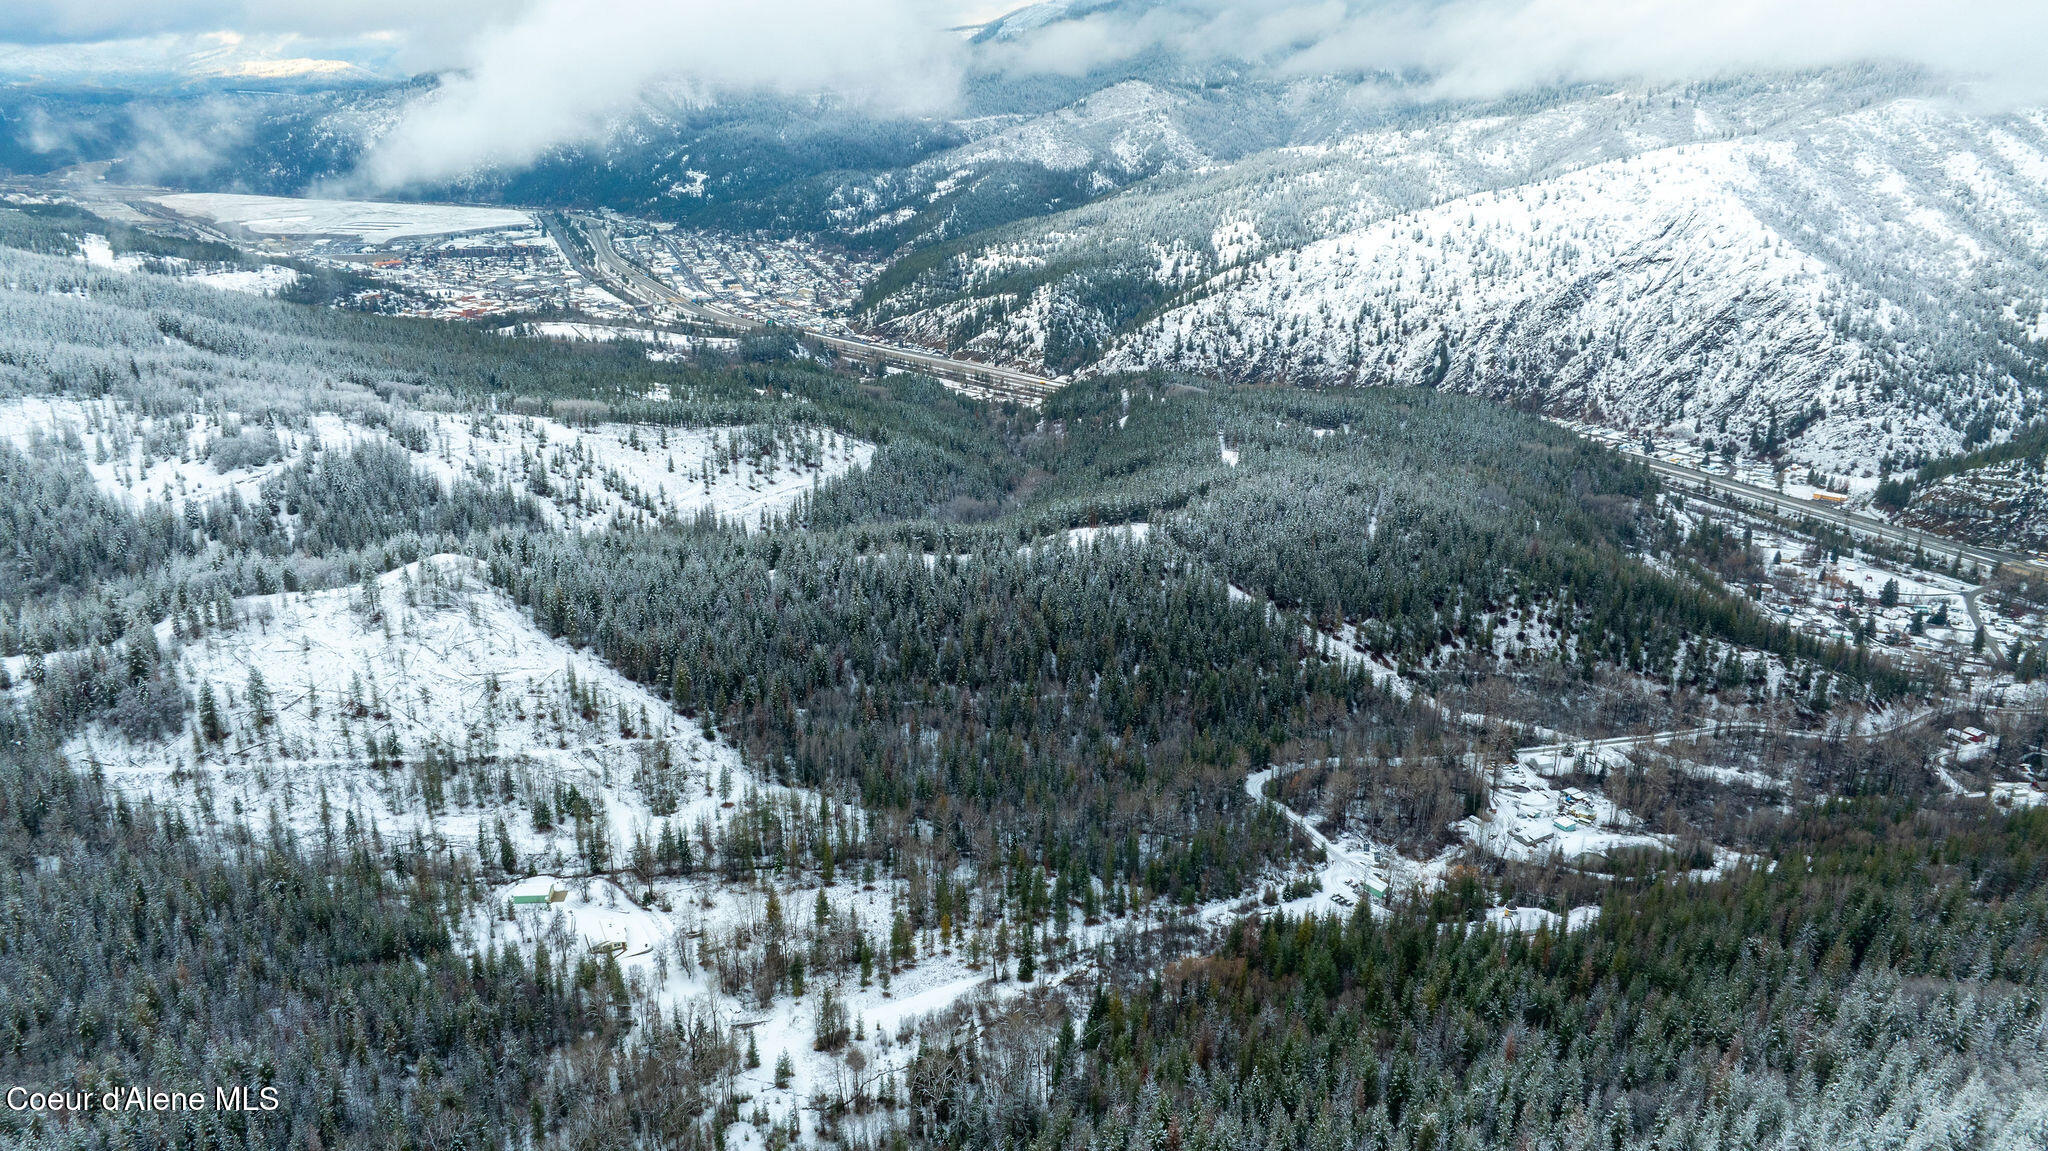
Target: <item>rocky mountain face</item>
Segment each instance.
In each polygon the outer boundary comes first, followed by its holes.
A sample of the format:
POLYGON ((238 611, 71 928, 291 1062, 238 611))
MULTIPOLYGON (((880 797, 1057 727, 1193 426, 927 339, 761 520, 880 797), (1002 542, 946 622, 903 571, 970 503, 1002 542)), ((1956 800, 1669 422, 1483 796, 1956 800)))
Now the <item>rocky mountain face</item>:
POLYGON ((1908 504, 1894 517, 1899 523, 1951 536, 2032 553, 2048 551, 2048 475, 2044 475, 2042 459, 2015 460, 1943 477, 1914 491, 1908 504))

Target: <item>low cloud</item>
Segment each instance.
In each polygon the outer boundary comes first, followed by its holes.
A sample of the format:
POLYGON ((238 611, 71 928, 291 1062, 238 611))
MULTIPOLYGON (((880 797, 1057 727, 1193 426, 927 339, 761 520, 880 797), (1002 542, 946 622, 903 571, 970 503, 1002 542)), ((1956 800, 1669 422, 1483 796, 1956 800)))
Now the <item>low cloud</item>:
POLYGON ((1683 81, 1757 69, 1813 68, 1867 61, 1896 61, 1968 78, 1999 99, 2039 100, 2048 95, 2048 5, 2036 0, 1559 0, 1177 0, 1150 4, 1123 4, 1005 38, 988 50, 990 63, 1007 71, 1079 74, 1161 50, 1195 60, 1251 61, 1282 75, 1389 72, 1420 77, 1431 93, 1453 97, 1495 96, 1553 84, 1590 81, 1683 81))
POLYGON ((53 0, 0 7, 0 47, 15 42, 40 61, 66 49, 227 32, 249 37, 256 66, 359 59, 386 73, 440 71, 444 80, 369 147, 360 174, 362 183, 388 189, 444 181, 483 166, 520 167, 555 147, 600 138, 656 87, 715 98, 735 91, 834 95, 888 110, 943 112, 966 72, 1085 74, 1151 53, 1246 65, 1271 76, 1392 73, 1415 78, 1429 96, 1487 97, 1570 82, 1684 81, 1759 69, 1815 68, 1871 60, 1903 62, 1968 79, 1985 98, 2008 103, 2048 100, 2048 4, 2040 0, 1253 0, 1076 0, 1009 22, 1009 33, 974 47, 947 27, 986 15, 991 0, 615 0, 319 0, 293 4, 245 0, 53 0))
POLYGON ((962 40, 945 29, 954 6, 933 0, 758 0, 742 6, 710 0, 541 1, 522 18, 479 35, 468 48, 462 69, 412 107, 397 126, 370 148, 359 174, 385 189, 449 179, 482 165, 517 167, 558 145, 595 138, 655 85, 684 85, 709 95, 738 91, 839 95, 895 111, 925 111, 944 108, 956 92, 964 56, 962 40))
POLYGON ((1558 82, 1617 80, 1679 81, 1759 69, 1815 68, 1868 61, 1894 61, 1967 77, 2026 99, 2042 94, 2040 61, 2048 56, 2048 6, 2016 0, 1724 0, 1690 3, 1631 0, 1456 0, 1447 4, 1395 6, 1382 20, 1354 22, 1289 56, 1286 66, 1305 72, 1355 64, 1421 71, 1445 94, 1491 96, 1558 82))
POLYGON ((252 128, 229 101, 208 100, 198 106, 181 108, 175 117, 145 104, 131 113, 130 144, 123 158, 123 177, 148 183, 169 182, 205 172, 246 142, 252 128))

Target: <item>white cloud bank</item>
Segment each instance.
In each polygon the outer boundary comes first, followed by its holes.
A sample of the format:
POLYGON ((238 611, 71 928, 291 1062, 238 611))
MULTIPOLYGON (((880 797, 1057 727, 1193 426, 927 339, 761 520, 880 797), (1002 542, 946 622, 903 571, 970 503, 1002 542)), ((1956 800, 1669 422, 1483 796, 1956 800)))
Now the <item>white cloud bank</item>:
POLYGON ((32 0, 0 4, 0 43, 18 46, 72 46, 86 52, 102 44, 145 43, 161 37, 174 44, 181 38, 226 34, 262 39, 309 41, 344 49, 368 41, 399 43, 411 53, 412 67, 428 70, 446 65, 445 53, 494 23, 519 21, 531 10, 532 0, 233 0, 32 0))
POLYGON ((953 97, 964 60, 958 35, 945 31, 951 6, 932 0, 750 0, 746 4, 701 0, 543 0, 516 22, 487 31, 471 44, 463 70, 426 97, 367 155, 361 175, 384 187, 451 178, 480 164, 519 165, 553 146, 592 137, 654 85, 681 83, 709 92, 835 93, 898 111, 941 108, 953 97))
POLYGON ((960 14, 962 0, 755 0, 751 3, 537 0, 522 18, 478 35, 470 45, 467 76, 425 100, 371 154, 364 174, 384 186, 447 178, 483 163, 521 164, 553 145, 589 139, 654 83, 683 81, 711 90, 832 91, 914 109, 941 109, 965 68, 1080 74, 1160 48, 1193 58, 1254 60, 1282 75, 1383 71, 1420 75, 1436 96, 1492 96, 1565 81, 1686 80, 1757 68, 1809 68, 1869 60, 1899 61, 1976 78, 1982 91, 2001 99, 2040 99, 2048 89, 2048 0, 1159 0, 1053 21, 975 50, 940 29, 960 14))
POLYGON ((2048 3, 2041 0, 1166 0, 1082 15, 1012 39, 992 49, 994 59, 1011 70, 1080 74, 1160 48, 1195 59, 1251 59, 1288 74, 1377 71, 1421 74, 1441 96, 1491 96, 1562 82, 1614 80, 1680 81, 1751 69, 1811 68, 1874 60, 1905 62, 1977 79, 1992 90, 2032 100, 2048 93, 2048 3))
POLYGON ((451 70, 440 89, 420 99, 364 159, 363 181, 388 188, 448 179, 483 165, 520 166, 554 146, 594 139, 656 85, 702 92, 831 93, 893 109, 941 111, 970 68, 1077 75, 1160 49, 1197 60, 1246 59, 1278 75, 1391 72, 1420 76, 1434 96, 1484 97, 1571 81, 1680 81, 1748 70, 1820 67, 1869 60, 1898 61, 1970 78, 1989 100, 2034 102, 2048 99, 2048 0, 1151 0, 1062 0, 995 43, 973 47, 946 27, 985 16, 993 0, 321 0, 48 0, 42 4, 0 5, 0 42, 35 43, 45 58, 65 44, 226 31, 271 39, 304 58, 307 45, 367 44, 399 70, 451 70))

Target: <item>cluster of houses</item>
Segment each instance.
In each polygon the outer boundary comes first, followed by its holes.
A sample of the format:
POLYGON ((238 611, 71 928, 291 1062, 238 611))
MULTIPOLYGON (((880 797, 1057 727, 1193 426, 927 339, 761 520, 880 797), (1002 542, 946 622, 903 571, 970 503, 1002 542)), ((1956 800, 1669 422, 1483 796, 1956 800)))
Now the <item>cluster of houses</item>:
POLYGON ((1553 821, 1553 827, 1560 832, 1576 831, 1580 826, 1589 826, 1595 823, 1596 815, 1591 797, 1577 788, 1566 788, 1560 794, 1560 812, 1553 821))
POLYGON ((1512 831, 1512 837, 1527 847, 1537 848, 1550 843, 1556 836, 1596 825, 1597 814, 1591 797, 1580 789, 1573 787, 1564 789, 1559 793, 1557 813, 1547 822, 1523 822, 1512 831))

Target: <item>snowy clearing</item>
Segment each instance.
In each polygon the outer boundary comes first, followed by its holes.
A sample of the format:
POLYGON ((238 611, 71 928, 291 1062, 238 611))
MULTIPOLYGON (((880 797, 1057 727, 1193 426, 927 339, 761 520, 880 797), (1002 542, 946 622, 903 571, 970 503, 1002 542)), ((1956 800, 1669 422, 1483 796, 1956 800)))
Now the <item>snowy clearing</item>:
MULTIPOLYGON (((560 526, 586 531, 621 519, 642 523, 689 519, 701 511, 758 525, 762 516, 787 510, 815 484, 869 463, 874 446, 826 432, 745 428, 680 429, 631 425, 572 426, 540 415, 419 413, 406 417, 424 434, 402 436, 419 467, 447 484, 464 478, 534 496, 560 526)), ((0 403, 0 436, 25 449, 39 437, 78 454, 101 489, 129 503, 204 501, 238 491, 245 500, 257 500, 264 482, 314 448, 343 448, 365 440, 396 442, 387 429, 356 424, 330 413, 314 414, 303 428, 276 429, 277 458, 249 466, 216 466, 215 443, 243 428, 232 412, 206 418, 141 416, 112 400, 81 400, 69 397, 22 397, 0 403)))
MULTIPOLYGON (((646 354, 652 360, 674 360, 697 350, 725 350, 737 347, 740 342, 736 338, 695 336, 682 333, 643 328, 564 321, 547 321, 519 324, 498 329, 499 333, 513 337, 549 339, 577 342, 593 342, 636 341, 650 345, 646 354)), ((667 399, 666 395, 647 397, 651 399, 667 399)))
MULTIPOLYGON (((1023 985, 995 983, 957 946, 937 946, 871 983, 820 976, 806 994, 767 1001, 722 987, 712 957, 761 929, 772 890, 790 922, 807 922, 820 892, 837 918, 887 931, 898 894, 894 883, 791 884, 769 873, 729 882, 710 872, 638 881, 627 867, 592 876, 582 838, 588 825, 610 826, 615 859, 665 825, 687 836, 709 836, 763 802, 819 810, 824 797, 759 780, 735 751, 593 656, 546 635, 466 558, 441 554, 386 574, 364 587, 238 599, 236 627, 191 638, 175 651, 183 682, 214 695, 223 736, 201 740, 196 716, 177 737, 137 743, 101 726, 71 738, 62 752, 128 796, 153 799, 202 823, 284 824, 304 840, 414 845, 414 850, 487 850, 508 837, 522 877, 500 884, 470 918, 476 944, 565 938, 582 949, 611 943, 627 980, 666 1006, 700 1009, 752 1031, 763 1065, 747 1074, 757 1095, 785 1111, 845 1080, 854 1062, 876 1068, 903 1064, 902 1028, 977 993, 1015 994, 1023 985), (855 1036, 842 1054, 816 1052, 810 1041, 825 984, 846 1007, 855 1036), (538 828, 531 802, 569 789, 603 819, 558 817, 538 828), (791 1086, 774 1089, 773 1063, 786 1052, 796 1065, 791 1086), (514 906, 513 895, 542 895, 560 887, 559 902, 514 906), (658 816, 652 797, 669 797, 658 816)), ((1083 947, 1111 928, 1076 928, 1083 947)), ((179 642, 168 622, 159 629, 166 650, 179 642)))
MULTIPOLYGON (((171 274, 182 281, 219 290, 272 297, 295 284, 299 278, 297 270, 278 264, 264 264, 254 267, 224 267, 194 264, 181 258, 170 257, 157 261, 156 270, 171 274)), ((141 273, 151 266, 150 260, 137 253, 114 254, 107 236, 89 232, 80 238, 76 258, 91 266, 129 273, 141 273)))
POLYGON ((1492 819, 1467 818, 1458 828, 1475 846, 1505 859, 1539 860, 1553 857, 1578 867, 1602 863, 1611 852, 1631 848, 1663 849, 1671 846, 1667 838, 1632 830, 1637 819, 1598 793, 1558 788, 1538 768, 1524 762, 1500 767, 1492 793, 1492 819))
POLYGON ((276 264, 267 264, 257 268, 195 273, 181 278, 188 282, 225 291, 231 291, 264 296, 274 296, 298 283, 299 274, 295 269, 276 264))
MULTIPOLYGON (((554 783, 579 783, 607 799, 622 822, 646 809, 624 791, 644 766, 643 753, 668 743, 672 761, 737 766, 737 756, 669 716, 667 707, 593 658, 549 639, 505 597, 483 585, 474 560, 443 555, 409 565, 361 587, 252 597, 237 602, 238 627, 207 632, 177 649, 180 677, 192 691, 214 693, 225 735, 207 747, 180 738, 134 745, 99 727, 73 738, 65 750, 76 761, 98 765, 116 788, 194 810, 203 818, 250 818, 268 809, 305 834, 348 818, 362 834, 421 835, 473 845, 483 812, 496 809, 482 789, 512 770, 554 783), (451 778, 436 782, 392 770, 431 757, 449 758, 451 778), (454 774, 457 760, 492 765, 488 781, 454 774), (259 677, 267 703, 251 699, 252 672, 259 677)), ((547 835, 520 825, 520 849, 543 865, 559 866, 567 838, 566 828, 547 835)), ((176 642, 167 623, 158 630, 166 646, 176 642)))
POLYGON ((544 501, 561 525, 584 531, 621 520, 642 523, 689 519, 701 511, 757 525, 762 517, 788 510, 816 484, 869 464, 874 446, 826 432, 742 428, 682 429, 611 424, 576 428, 540 416, 465 417, 445 415, 435 418, 432 440, 421 456, 424 466, 447 481, 465 476, 490 485, 502 482, 544 501))
MULTIPOLYGON (((722 986, 712 957, 758 935, 774 890, 789 921, 808 921, 820 892, 836 917, 885 932, 895 907, 896 883, 792 884, 765 871, 734 882, 709 871, 640 880, 625 866, 594 875, 587 866, 586 827, 610 826, 615 860, 664 827, 708 838, 764 802, 820 810, 823 796, 761 781, 738 754, 595 657, 547 636, 465 557, 438 556, 403 567, 361 587, 237 600, 237 626, 193 637, 176 651, 183 681, 214 696, 221 738, 202 741, 196 715, 180 736, 137 744, 102 726, 73 737, 63 750, 74 765, 97 769, 115 790, 160 803, 208 826, 244 820, 260 831, 276 821, 309 841, 407 843, 427 851, 495 851, 499 836, 509 839, 520 877, 500 883, 472 916, 468 933, 479 946, 554 935, 585 949, 609 945, 631 985, 668 1007, 697 1007, 752 1032, 763 1066, 747 1074, 758 1096, 786 1110, 843 1080, 853 1063, 881 1069, 904 1061, 896 1037, 907 1024, 978 993, 1014 994, 1020 984, 996 984, 955 945, 920 949, 915 961, 866 983, 821 976, 804 996, 778 995, 766 1004, 722 986), (827 985, 846 1008, 855 1036, 845 1051, 821 1054, 811 1046, 821 995, 827 985), (571 791, 603 821, 558 812, 547 828, 536 827, 535 801, 571 791), (787 1052, 796 1068, 789 1087, 776 1089, 771 1068, 787 1052), (518 906, 512 897, 542 895, 560 887, 560 901, 518 906)), ((1084 948, 1111 928, 1076 929, 1084 948)), ((167 649, 179 642, 167 622, 158 632, 167 649)))

